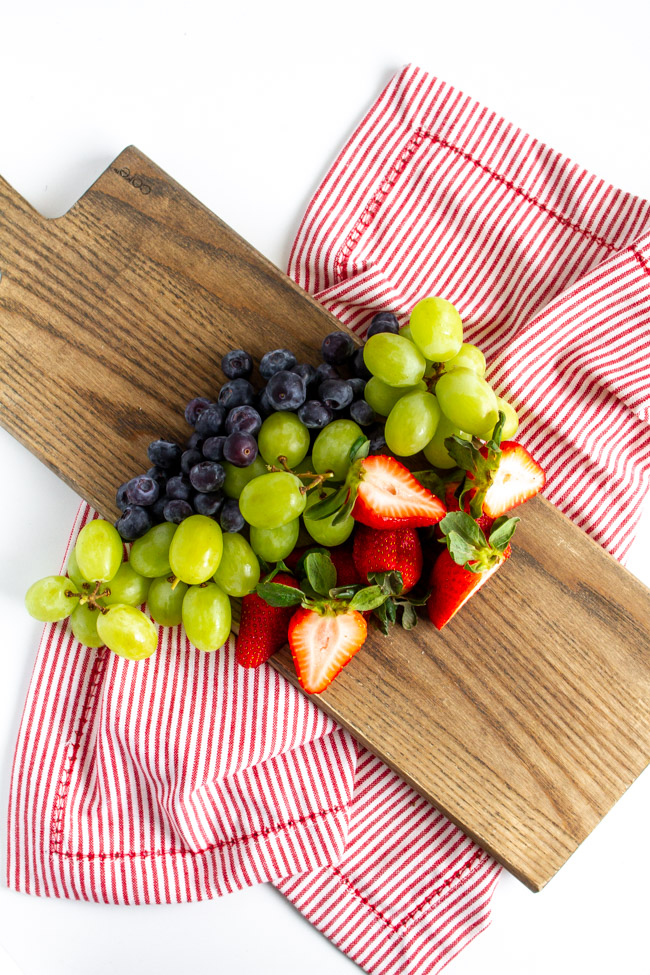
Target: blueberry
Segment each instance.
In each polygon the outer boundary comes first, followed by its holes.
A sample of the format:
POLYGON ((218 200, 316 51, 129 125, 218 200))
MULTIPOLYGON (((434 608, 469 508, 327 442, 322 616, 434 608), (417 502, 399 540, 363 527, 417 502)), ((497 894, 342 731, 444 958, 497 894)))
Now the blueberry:
POLYGON ((364 392, 366 384, 366 380, 359 378, 352 378, 347 380, 348 384, 349 384, 353 391, 353 398, 356 399, 363 397, 364 392))
POLYGON ((236 431, 228 436, 224 444, 223 451, 224 459, 235 466, 241 468, 246 467, 253 463, 258 454, 258 447, 257 442, 254 437, 247 433, 236 431))
POLYGON ((356 376, 367 380, 371 378, 371 374, 365 364, 363 356, 363 348, 359 348, 355 354, 352 363, 352 369, 355 375, 356 376))
POLYGON ((245 525, 245 521, 239 509, 239 502, 235 499, 227 499, 221 508, 220 522, 222 530, 226 532, 237 532, 242 530, 245 525))
POLYGON ((134 505, 147 506, 154 503, 158 498, 160 491, 158 483, 150 477, 144 475, 132 479, 127 486, 126 491, 126 496, 130 505, 134 505))
POLYGON ((382 424, 378 424, 370 429, 367 434, 370 441, 370 454, 379 454, 384 452, 387 446, 384 431, 384 427, 382 424))
POLYGON ((342 364, 353 355, 356 349, 356 345, 352 337, 348 332, 340 331, 330 333, 324 339, 321 346, 321 353, 323 358, 326 363, 335 364, 342 364))
POLYGON ((140 537, 146 533, 152 525, 152 518, 147 508, 136 505, 130 505, 125 508, 121 516, 115 524, 120 536, 126 541, 132 541, 140 537))
POLYGON ((317 385, 317 376, 316 369, 311 364, 305 363, 300 363, 292 368, 291 371, 299 375, 303 380, 308 392, 313 386, 317 385))
POLYGON ((169 479, 167 483, 167 495, 170 500, 180 500, 189 501, 192 495, 192 487, 188 479, 180 475, 178 475, 169 479))
POLYGON ((387 332, 397 334, 399 330, 399 322, 396 316, 390 312, 380 312, 373 317, 366 334, 366 340, 376 334, 387 332))
POLYGON ((360 426, 367 426, 375 423, 375 415, 374 411, 364 399, 355 401, 351 404, 349 410, 350 418, 356 422, 360 426))
POLYGON ((290 350, 284 349, 279 349, 266 353, 261 360, 259 370, 262 377, 267 380, 280 371, 287 371, 293 369, 297 362, 295 355, 290 350))
POLYGON ((317 400, 308 400, 298 411, 298 416, 305 426, 311 429, 319 430, 326 426, 333 418, 333 411, 321 402, 317 400))
POLYGON ((265 387, 258 396, 256 406, 258 412, 262 418, 265 418, 275 411, 274 410, 268 399, 267 391, 265 387))
POLYGON ((331 365, 327 363, 321 363, 316 370, 316 378, 315 383, 317 387, 319 385, 323 382, 330 379, 340 379, 339 375, 336 369, 331 365))
MULTIPOLYGON (((226 436, 213 436, 204 441, 202 451, 202 457, 211 461, 221 461, 223 458, 223 447, 226 440, 226 436)), ((199 461, 202 459, 199 456, 199 461)))
POLYGON ((183 500, 174 499, 168 501, 164 508, 164 519, 169 522, 179 524, 188 517, 194 513, 192 506, 187 501, 183 500))
POLYGON ((116 493, 116 505, 122 512, 129 504, 126 493, 132 479, 124 483, 119 487, 116 493))
POLYGON ((221 488, 225 479, 225 473, 224 469, 220 464, 210 461, 203 461, 191 469, 189 476, 190 481, 193 487, 198 491, 204 493, 211 493, 221 488))
POLYGON ((301 377, 295 373, 287 371, 281 371, 276 373, 269 379, 266 389, 269 402, 275 410, 296 410, 304 403, 306 396, 305 384, 301 377))
POLYGON ((198 397, 191 400, 187 405, 185 411, 185 419, 190 426, 195 427, 199 416, 210 404, 210 400, 203 397, 198 397))
MULTIPOLYGON (((188 449, 182 454, 180 467, 183 474, 188 475, 191 468, 202 461, 204 457, 204 455, 199 449, 193 448, 192 449, 188 449)), ((208 458, 212 460, 216 458, 208 458)))
POLYGON ((197 421, 196 427, 196 431, 203 439, 218 434, 222 428, 226 412, 222 406, 215 404, 211 404, 202 412, 197 421))
POLYGON ((151 443, 148 448, 148 456, 151 462, 158 467, 168 470, 176 470, 179 466, 182 453, 180 446, 176 443, 160 439, 151 443))
POLYGON ((201 435, 195 432, 188 439, 186 443, 186 449, 201 449, 202 440, 201 435))
POLYGON ((334 410, 338 410, 343 409, 351 403, 353 399, 353 388, 344 380, 338 379, 336 380, 327 380, 319 386, 318 393, 320 400, 327 406, 334 410))
POLYGON ((258 432, 261 426, 262 421, 259 413, 250 404, 236 407, 230 411, 226 419, 226 432, 229 434, 235 432, 240 432, 249 434, 254 437, 258 432))
POLYGON ((161 494, 155 503, 148 508, 154 523, 159 523, 164 520, 164 508, 169 499, 166 494, 161 494))
POLYGON ((246 405, 253 405, 256 397, 254 388, 246 379, 238 378, 225 383, 221 388, 218 398, 218 403, 227 411, 232 409, 237 406, 246 405))
POLYGON ((216 515, 220 510, 224 501, 223 497, 220 492, 210 493, 211 494, 198 493, 194 496, 193 503, 194 511, 198 514, 209 516, 216 515))
POLYGON ((165 485, 170 473, 162 468, 154 465, 145 472, 145 476, 154 480, 158 485, 160 492, 164 492, 165 485))
POLYGON ((222 359, 221 364, 222 370, 228 379, 247 378, 251 375, 253 367, 253 361, 250 355, 242 349, 229 351, 222 359))

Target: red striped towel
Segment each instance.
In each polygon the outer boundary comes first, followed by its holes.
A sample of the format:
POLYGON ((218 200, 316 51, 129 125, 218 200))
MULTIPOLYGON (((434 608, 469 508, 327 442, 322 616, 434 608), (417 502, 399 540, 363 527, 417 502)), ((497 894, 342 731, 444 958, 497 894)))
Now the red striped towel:
MULTIPOLYGON (((157 655, 137 665, 75 643, 65 623, 44 629, 18 740, 10 797, 8 884, 19 891, 119 903, 172 902, 210 897, 270 879, 321 931, 367 971, 381 975, 436 973, 488 924, 490 897, 499 872, 493 860, 269 667, 245 672, 234 665, 231 644, 215 655, 196 652, 177 629, 163 632, 157 655)), ((409 308, 422 296, 439 293, 458 305, 468 336, 486 351, 490 379, 521 412, 520 437, 548 470, 547 496, 621 560, 629 548, 650 471, 650 425, 647 370, 650 314, 650 205, 603 183, 449 86, 410 66, 388 85, 334 163, 306 212, 292 254, 289 273, 350 327, 361 334, 377 309, 393 309, 407 321, 409 308)), ((71 538, 91 513, 83 504, 71 538)))

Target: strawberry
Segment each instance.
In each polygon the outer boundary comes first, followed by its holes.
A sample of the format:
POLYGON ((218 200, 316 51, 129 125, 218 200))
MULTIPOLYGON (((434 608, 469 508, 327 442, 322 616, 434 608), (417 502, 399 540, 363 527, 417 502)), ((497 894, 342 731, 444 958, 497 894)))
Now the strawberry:
POLYGON ((367 624, 361 612, 352 609, 342 612, 326 609, 299 608, 293 615, 289 627, 289 643, 299 682, 307 693, 321 693, 360 649, 367 637, 367 624))
MULTIPOLYGON (((294 611, 294 606, 271 606, 255 592, 243 597, 242 604, 239 632, 236 642, 236 660, 241 666, 249 668, 256 667, 265 662, 287 643, 289 624, 294 611)), ((292 577, 282 572, 274 576, 273 582, 298 589, 298 582, 292 577)))
POLYGON ((352 549, 348 545, 330 549, 329 554, 332 562, 336 570, 337 576, 337 586, 352 586, 366 580, 358 571, 353 554, 352 549))
POLYGON ((401 573, 403 585, 400 594, 408 593, 416 584, 422 572, 422 548, 416 531, 412 528, 387 529, 379 531, 360 524, 355 529, 353 553, 355 565, 359 574, 364 581, 370 581, 369 576, 373 573, 396 571, 401 573))
POLYGON ((352 514, 355 519, 368 527, 380 529, 418 527, 436 524, 447 513, 444 504, 415 478, 409 470, 392 457, 384 455, 372 455, 353 463, 348 474, 347 482, 351 493, 350 502, 354 496, 352 514))
POLYGON ((427 603, 427 611, 431 621, 439 631, 448 623, 474 593, 478 591, 499 568, 510 555, 511 549, 509 545, 504 551, 501 559, 488 569, 479 573, 471 571, 456 563, 452 558, 448 550, 444 549, 434 564, 430 579, 432 592, 427 603))
POLYGON ((483 502, 483 511, 488 515, 495 518, 536 495, 545 486, 545 472, 522 445, 514 441, 506 441, 501 444, 501 455, 499 464, 485 495, 483 502))
POLYGON ((510 541, 519 519, 502 517, 494 522, 490 519, 482 522, 490 534, 487 539, 482 527, 466 512, 459 511, 449 513, 440 523, 447 545, 434 564, 430 579, 432 592, 427 603, 429 618, 440 631, 474 593, 484 585, 510 555, 510 541))

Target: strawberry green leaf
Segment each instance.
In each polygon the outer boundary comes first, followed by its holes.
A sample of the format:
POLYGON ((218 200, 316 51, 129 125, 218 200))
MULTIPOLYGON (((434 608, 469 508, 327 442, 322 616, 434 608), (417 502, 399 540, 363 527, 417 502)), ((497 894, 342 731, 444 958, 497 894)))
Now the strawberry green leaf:
POLYGON ((297 563, 294 571, 295 577, 302 581, 306 576, 306 572, 304 563, 308 555, 315 553, 320 553, 325 555, 329 555, 329 550, 322 546, 312 546, 305 551, 304 551, 297 563))
POLYGON ((491 450, 496 451, 500 449, 503 428, 505 424, 505 413, 499 410, 498 420, 495 426, 491 437, 488 442, 488 446, 491 450))
MULTIPOLYGON (((268 583, 272 582, 276 575, 281 572, 292 575, 291 571, 285 564, 285 563, 281 560, 276 563, 274 568, 265 577, 263 581, 268 583)), ((268 565, 267 568, 268 571, 268 565)))
POLYGON ((350 609, 356 610, 362 612, 373 610, 387 600, 386 594, 382 592, 380 586, 371 586, 364 588, 357 592, 349 603, 350 609))
POLYGON ((413 606, 408 602, 403 603, 403 609, 401 623, 402 627, 406 630, 412 629, 417 625, 418 619, 413 606))
POLYGON ((505 550, 510 541, 520 519, 517 517, 502 516, 495 521, 492 527, 489 538, 489 544, 495 549, 501 552, 505 550))
POLYGON ((430 598, 431 590, 427 590, 423 595, 415 596, 411 591, 403 600, 398 600, 398 603, 407 602, 414 606, 425 606, 430 598))
POLYGON ((317 593, 322 596, 328 596, 330 590, 336 586, 337 577, 336 570, 329 555, 313 552, 305 557, 304 565, 307 578, 310 584, 317 593))
POLYGON ((463 511, 450 512, 439 522, 439 526, 443 534, 446 535, 453 531, 463 539, 467 544, 476 548, 485 547, 487 542, 485 537, 477 522, 467 513, 463 511))
POLYGON ((364 586, 360 585, 348 585, 346 586, 332 588, 329 592, 329 597, 335 599, 344 600, 350 600, 355 594, 358 591, 364 586))
POLYGON ((356 492, 354 497, 349 498, 345 504, 338 512, 332 520, 332 525, 335 526, 346 520, 350 515, 353 509, 356 498, 356 492))
POLYGON ((464 566, 469 562, 476 559, 477 553, 476 548, 467 542, 465 538, 457 532, 452 530, 447 536, 447 544, 450 556, 458 564, 464 566))
POLYGON ((392 625, 396 622, 397 610, 396 602, 392 599, 388 599, 385 604, 386 610, 386 616, 388 623, 392 625))
POLYGON ((366 437, 362 435, 353 443, 350 449, 349 456, 350 464, 354 463, 355 460, 369 456, 370 444, 370 440, 366 437))
POLYGON ((392 569, 391 571, 370 573, 368 576, 368 580, 377 584, 386 595, 397 595, 401 593, 403 588, 403 580, 402 573, 392 569))
POLYGON ((306 596, 301 590, 280 584, 265 582, 257 584, 256 589, 257 594, 270 605, 276 607, 284 607, 301 604, 306 596))
POLYGON ((348 500, 349 488, 345 485, 317 502, 309 508, 309 518, 312 520, 321 520, 330 516, 340 509, 348 500))
POLYGON ((387 607, 392 604, 390 603, 381 603, 373 612, 373 618, 376 622, 378 628, 383 635, 387 636, 389 632, 389 622, 387 619, 387 607))

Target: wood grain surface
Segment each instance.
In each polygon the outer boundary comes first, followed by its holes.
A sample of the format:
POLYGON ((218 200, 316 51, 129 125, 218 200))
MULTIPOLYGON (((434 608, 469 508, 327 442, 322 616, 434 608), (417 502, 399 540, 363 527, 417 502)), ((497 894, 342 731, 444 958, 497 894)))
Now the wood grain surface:
MULTIPOLYGON (((424 622, 410 633, 373 634, 361 652, 318 702, 535 891, 543 887, 650 760, 650 592, 547 502, 539 498, 524 505, 511 560, 440 635, 424 622)), ((45 221, 0 178, 0 419, 4 426, 106 517, 115 518, 115 486, 146 467, 146 445, 157 436, 187 438, 183 407, 194 394, 214 395, 223 380, 218 361, 228 348, 244 346, 257 358, 271 347, 290 346, 302 360, 316 362, 321 337, 339 325, 327 312, 135 148, 127 149, 65 216, 45 221)), ((290 679, 296 681, 287 651, 273 662, 290 679)))

